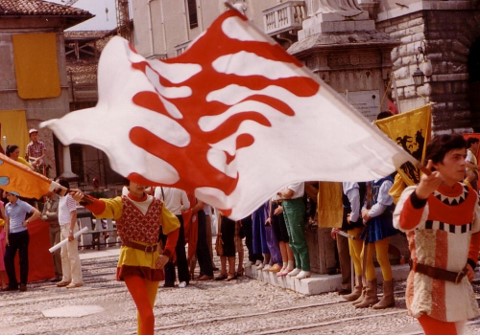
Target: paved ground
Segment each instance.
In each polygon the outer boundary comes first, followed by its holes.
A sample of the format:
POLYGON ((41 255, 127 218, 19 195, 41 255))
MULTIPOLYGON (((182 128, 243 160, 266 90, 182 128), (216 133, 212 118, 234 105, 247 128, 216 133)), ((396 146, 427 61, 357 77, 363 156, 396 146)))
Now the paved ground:
MULTIPOLYGON (((355 309, 350 303, 342 301, 336 293, 307 296, 244 277, 230 282, 223 281, 193 282, 186 288, 159 289, 155 308, 156 334, 422 334, 415 320, 406 315, 403 293, 405 283, 397 283, 395 288, 397 299, 397 306, 379 312, 372 309, 355 309)), ((74 289, 58 288, 51 282, 30 284, 28 292, 0 292, 0 334, 136 334, 136 310, 123 283, 114 280, 117 249, 112 248, 103 251, 82 252, 83 273, 85 281, 84 287, 74 289)), ((480 319, 468 323, 466 334, 480 334, 480 319)), ((477 293, 480 293, 480 286, 476 285, 477 293)))

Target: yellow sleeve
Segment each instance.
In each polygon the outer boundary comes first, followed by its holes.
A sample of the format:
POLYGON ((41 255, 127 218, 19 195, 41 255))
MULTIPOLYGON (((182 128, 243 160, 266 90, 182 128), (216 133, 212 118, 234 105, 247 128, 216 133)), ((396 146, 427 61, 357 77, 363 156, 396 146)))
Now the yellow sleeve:
POLYGON ((175 215, 171 212, 164 206, 162 206, 162 230, 163 234, 167 235, 171 232, 179 228, 180 228, 180 223, 176 215, 175 215))
POLYGON ((98 218, 111 218, 115 220, 118 220, 121 216, 123 208, 123 205, 121 196, 117 196, 117 197, 109 199, 104 198, 100 198, 99 201, 104 203, 104 208, 102 212, 96 213, 95 212, 95 216, 98 218))
POLYGON ((390 187, 389 195, 392 196, 394 204, 397 204, 403 191, 404 191, 407 186, 402 178, 399 173, 397 173, 394 178, 394 182, 391 188, 390 187))
POLYGON ((30 168, 32 168, 32 165, 22 157, 19 156, 17 160, 17 162, 21 163, 25 165, 30 168))

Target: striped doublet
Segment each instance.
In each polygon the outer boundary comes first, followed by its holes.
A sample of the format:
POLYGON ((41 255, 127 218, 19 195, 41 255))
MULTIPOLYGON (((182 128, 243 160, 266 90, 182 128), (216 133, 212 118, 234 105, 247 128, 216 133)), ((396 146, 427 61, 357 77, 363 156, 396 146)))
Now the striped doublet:
POLYGON ((425 223, 425 229, 439 230, 448 232, 449 233, 458 234, 469 233, 472 229, 472 224, 470 223, 459 225, 455 225, 442 222, 441 221, 427 220, 425 223))

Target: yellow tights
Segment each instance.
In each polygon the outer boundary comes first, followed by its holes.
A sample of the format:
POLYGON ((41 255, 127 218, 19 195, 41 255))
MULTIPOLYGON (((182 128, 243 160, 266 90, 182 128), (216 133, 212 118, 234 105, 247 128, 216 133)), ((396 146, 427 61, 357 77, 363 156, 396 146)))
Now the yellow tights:
POLYGON ((377 241, 373 243, 366 244, 362 252, 362 258, 364 253, 366 254, 365 276, 367 281, 371 281, 376 279, 376 275, 373 258, 375 253, 382 272, 383 281, 392 281, 392 272, 391 265, 389 259, 388 252, 390 237, 385 238, 385 239, 377 241))
POLYGON ((362 275, 362 268, 361 255, 363 247, 363 240, 360 239, 360 234, 363 228, 355 228, 347 231, 350 236, 352 236, 356 239, 348 238, 349 250, 350 256, 354 266, 355 275, 360 276, 362 275))

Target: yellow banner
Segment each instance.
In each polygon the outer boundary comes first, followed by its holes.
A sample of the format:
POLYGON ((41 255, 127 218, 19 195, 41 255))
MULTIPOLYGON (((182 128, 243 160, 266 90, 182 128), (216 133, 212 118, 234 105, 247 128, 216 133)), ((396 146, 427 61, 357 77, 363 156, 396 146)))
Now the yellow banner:
POLYGON ((24 157, 27 144, 30 140, 29 139, 26 119, 26 115, 24 110, 0 110, 0 115, 1 137, 6 136, 6 144, 2 140, 1 144, 4 150, 6 150, 6 145, 16 145, 19 147, 21 157, 24 157))
MULTIPOLYGON (((398 144, 420 162, 423 162, 426 150, 426 145, 429 141, 431 136, 431 104, 381 120, 375 121, 375 123, 384 133, 398 144)), ((402 192, 406 185, 414 185, 418 183, 420 179, 420 170, 408 161, 400 167, 393 186, 390 193, 394 198, 402 192)))
POLYGON ((57 97, 61 94, 60 80, 57 57, 57 45, 55 33, 32 33, 28 34, 16 34, 12 36, 14 56, 15 71, 19 96, 23 99, 33 99, 57 97))
POLYGON ((338 182, 323 182, 319 182, 319 188, 317 198, 318 226, 322 228, 340 228, 342 224, 343 220, 342 183, 338 182))

